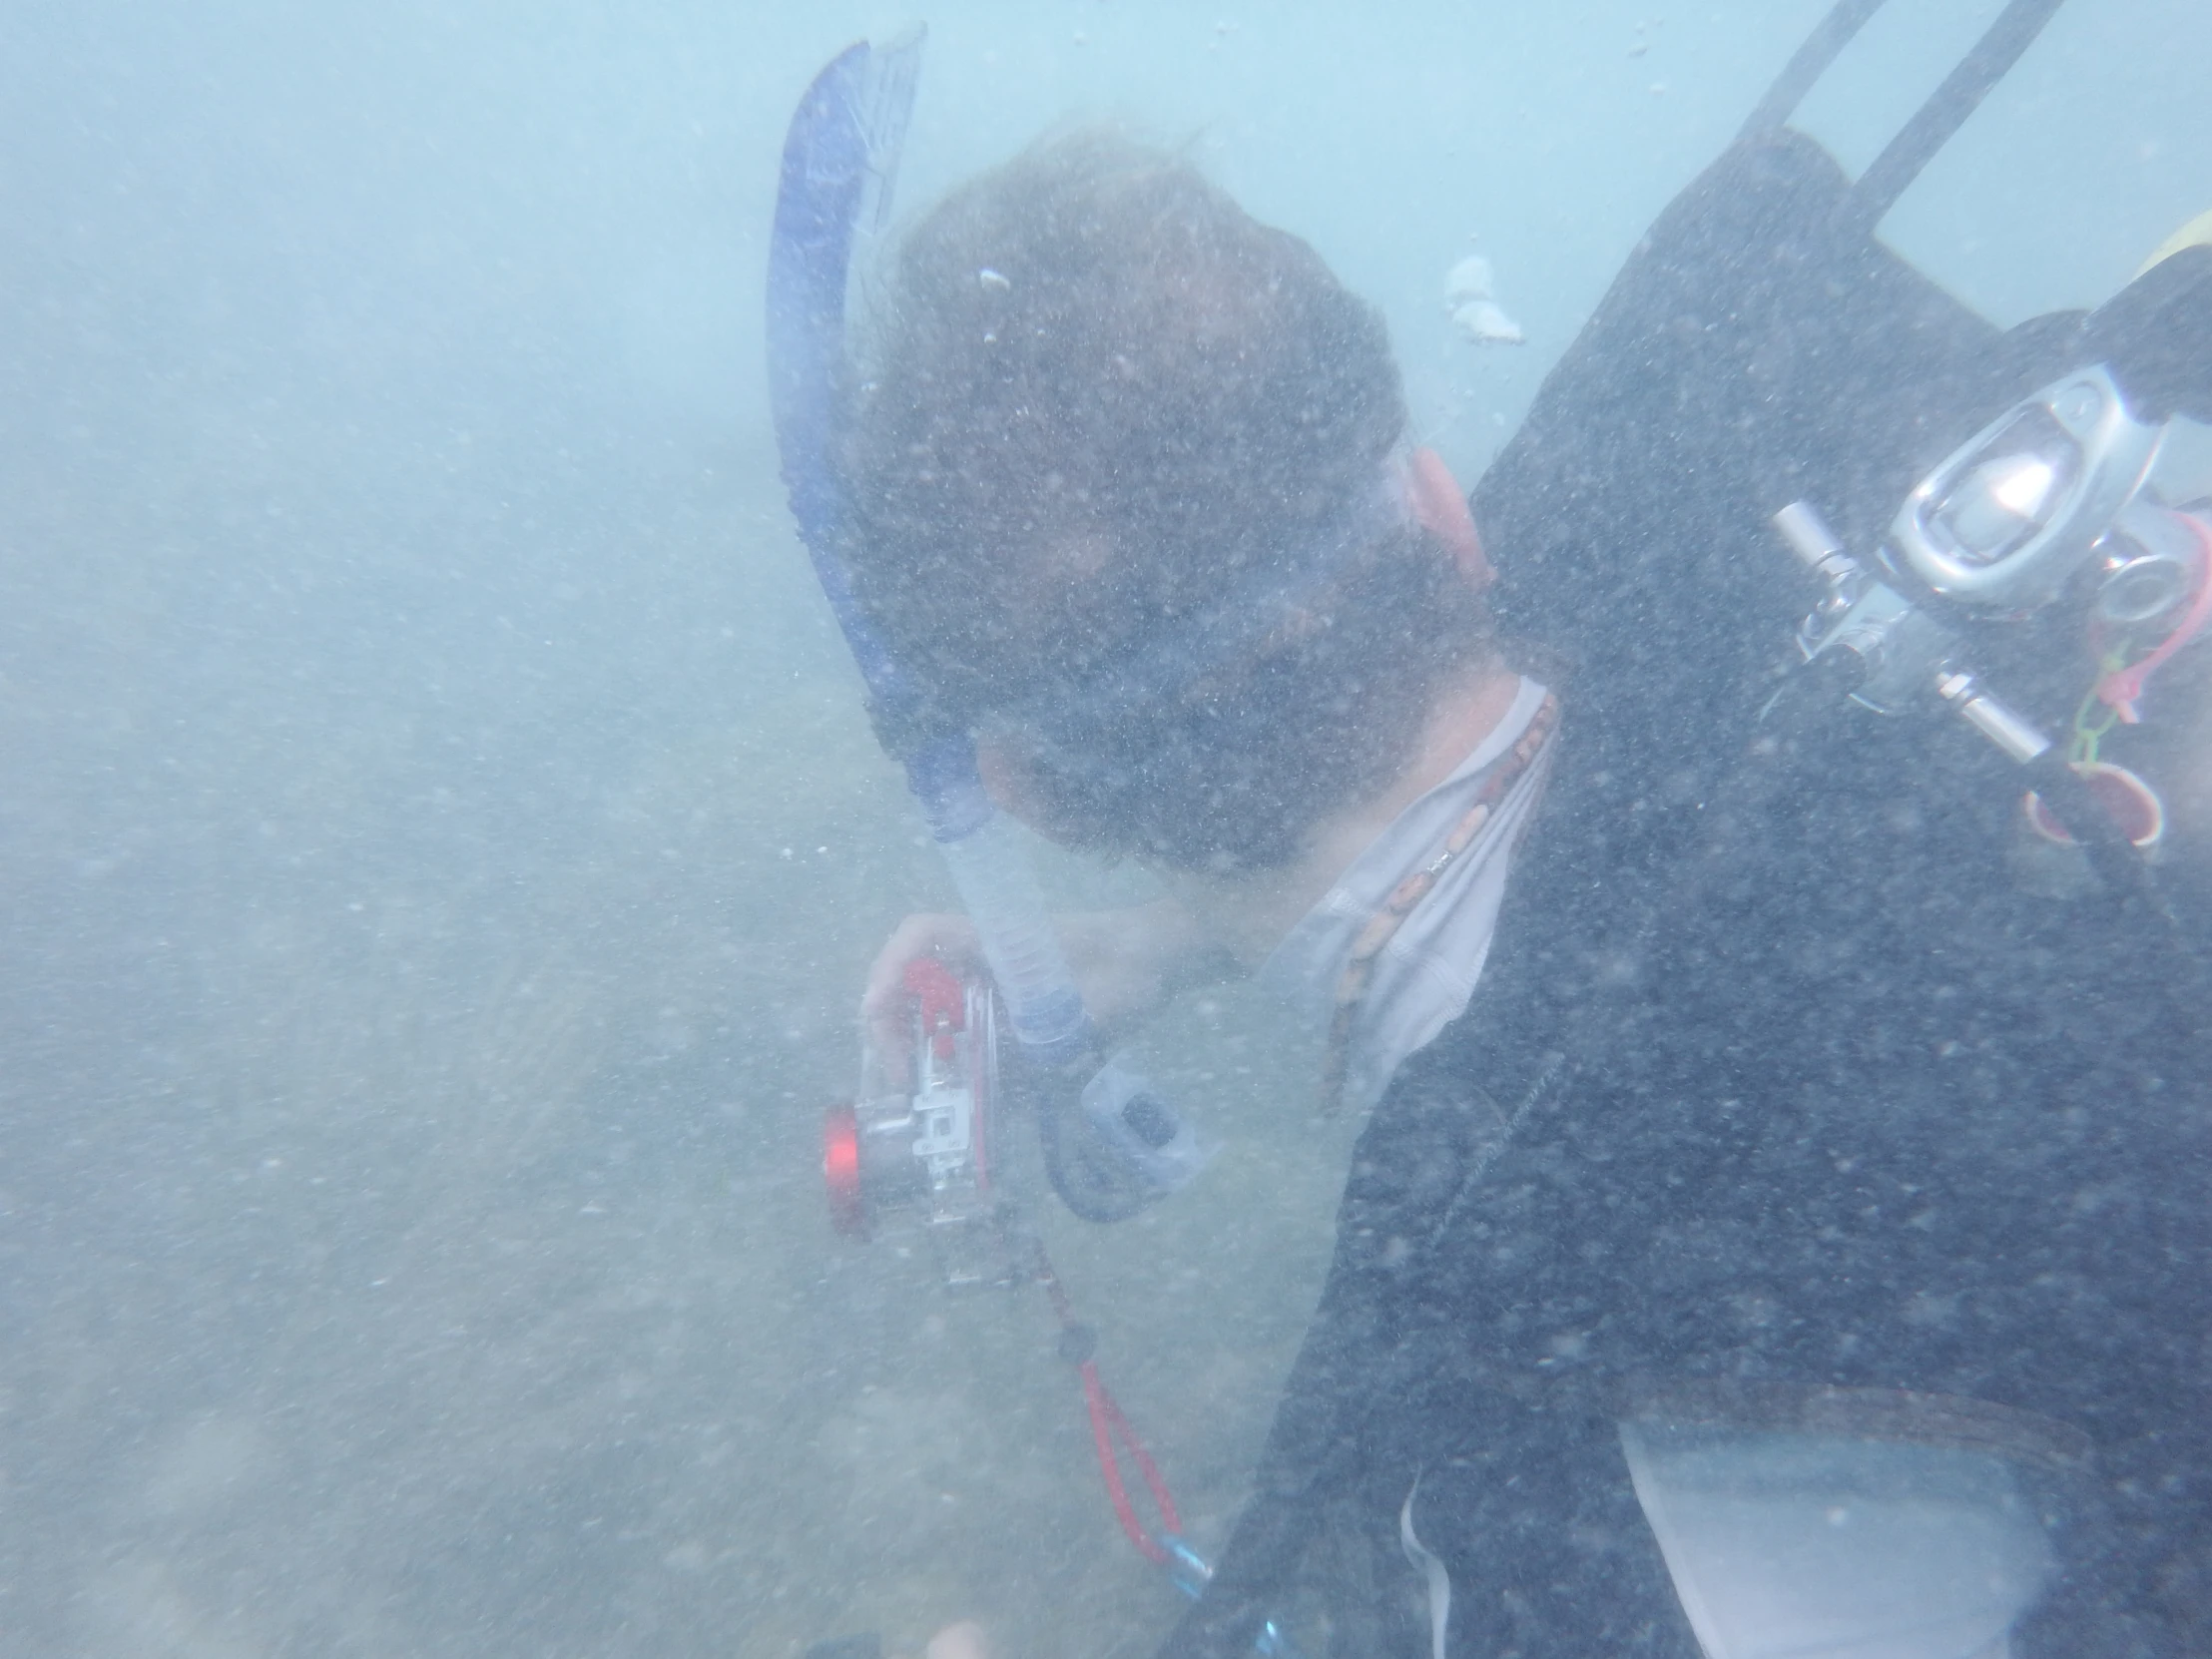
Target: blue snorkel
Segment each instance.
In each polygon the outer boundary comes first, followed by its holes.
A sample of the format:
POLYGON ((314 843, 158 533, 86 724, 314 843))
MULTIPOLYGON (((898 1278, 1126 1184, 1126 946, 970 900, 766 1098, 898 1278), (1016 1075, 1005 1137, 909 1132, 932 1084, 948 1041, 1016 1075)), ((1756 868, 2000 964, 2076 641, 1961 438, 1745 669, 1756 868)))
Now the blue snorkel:
POLYGON ((1097 1040, 1024 850, 982 787, 971 734, 931 721, 925 689, 892 654, 861 608, 840 551, 848 516, 832 454, 843 368, 846 298, 854 239, 864 219, 872 230, 883 222, 912 101, 923 38, 919 29, 883 48, 857 42, 827 65, 802 99, 787 130, 767 283, 767 352, 772 406, 788 497, 818 577, 864 682, 877 728, 904 768, 909 788, 950 869, 1036 1086, 1040 1135, 1054 1188, 1077 1215, 1096 1221, 1123 1219, 1184 1179, 1197 1165, 1187 1130, 1164 1141, 1131 1126, 1174 1122, 1136 1079, 1112 1065, 1099 1070, 1097 1040))

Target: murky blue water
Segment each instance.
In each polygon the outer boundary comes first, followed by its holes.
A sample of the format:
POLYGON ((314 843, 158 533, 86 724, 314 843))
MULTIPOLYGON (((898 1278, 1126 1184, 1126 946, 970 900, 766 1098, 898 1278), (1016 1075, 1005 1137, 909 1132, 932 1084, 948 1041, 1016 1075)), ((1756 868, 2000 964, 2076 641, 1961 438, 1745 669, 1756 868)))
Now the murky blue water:
MULTIPOLYGON (((1016 1653, 1139 1654, 1178 1604, 1120 1540, 1095 1482, 1079 1399, 1039 1302, 938 1296, 920 1263, 834 1241, 814 1190, 817 1109, 851 1083, 859 970, 902 911, 946 901, 789 528, 770 453, 759 332, 765 239, 783 121, 814 69, 847 40, 911 20, 874 6, 15 3, 0 22, 0 1651, 112 1656, 779 1654, 853 1629, 911 1648, 945 1618, 983 1615, 1016 1653)), ((1824 6, 1805 2, 1253 6, 1054 0, 937 10, 901 187, 908 210, 1056 122, 1106 116, 1182 143, 1259 215, 1303 234, 1390 319, 1420 430, 1469 479, 1501 441, 1651 216, 1723 143, 1824 6), (1443 272, 1481 252, 1530 343, 1482 353, 1448 328, 1443 272)), ((1122 1232, 1051 1231, 1125 1403, 1158 1447, 1202 1544, 1223 1535, 1324 1263, 1348 1125, 1315 1126, 1298 1057, 1245 997, 1184 1006, 1154 1047, 1227 1151, 1197 1188, 1122 1232)), ((2176 222, 2212 204, 2212 17, 2192 0, 2076 0, 1891 223, 1903 250, 2000 321, 2108 294, 2176 222)), ((1861 166, 1997 8, 1983 0, 1898 0, 1807 107, 1811 128, 1861 166)))

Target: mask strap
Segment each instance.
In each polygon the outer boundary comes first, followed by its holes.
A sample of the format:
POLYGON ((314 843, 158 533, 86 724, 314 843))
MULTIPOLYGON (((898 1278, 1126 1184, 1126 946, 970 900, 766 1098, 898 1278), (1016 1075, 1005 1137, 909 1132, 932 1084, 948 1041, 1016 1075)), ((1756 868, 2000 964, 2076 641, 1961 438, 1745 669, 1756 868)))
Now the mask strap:
POLYGON ((2194 513, 2177 514, 2192 534, 2198 548, 2196 588, 2189 609, 2171 633, 2141 661, 2102 677, 2095 689, 2096 698, 2114 711, 2123 724, 2139 724, 2140 716, 2136 706, 2151 675, 2200 632, 2212 617, 2212 530, 2194 513))

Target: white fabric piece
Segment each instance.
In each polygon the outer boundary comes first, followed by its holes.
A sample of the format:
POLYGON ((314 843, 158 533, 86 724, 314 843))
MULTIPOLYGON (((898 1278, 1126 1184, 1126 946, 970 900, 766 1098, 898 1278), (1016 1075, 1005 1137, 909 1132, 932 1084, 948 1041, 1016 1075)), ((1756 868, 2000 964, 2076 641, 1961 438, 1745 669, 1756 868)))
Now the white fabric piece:
MULTIPOLYGON (((1512 847, 1540 796, 1555 743, 1550 743, 1501 801, 1482 830, 1405 919, 1380 953, 1352 1033, 1344 1104, 1358 1112, 1373 1108, 1401 1061, 1433 1038, 1465 1008, 1487 957, 1505 887, 1512 847)), ((1502 720, 1447 778, 1407 807, 1344 872, 1323 899, 1294 927, 1260 969, 1259 981, 1325 1030, 1332 1015, 1336 990, 1356 937, 1401 879, 1430 860, 1471 805, 1485 771, 1520 738, 1542 705, 1546 688, 1526 676, 1502 720)))
POLYGON ((1469 300, 1494 299, 1494 277, 1490 262, 1482 255, 1467 255, 1455 264, 1447 275, 1445 287, 1447 307, 1469 300))
POLYGON ((1476 344, 1520 344, 1525 342, 1525 333, 1521 326, 1493 301, 1485 299, 1467 301, 1451 313, 1453 322, 1476 344))
POLYGON ((1810 1433, 1673 1427, 1628 1421, 1619 1428, 1637 1496, 1654 1531, 1685 1612, 1708 1659, 2005 1659, 2013 1625, 2039 1598, 2056 1564, 2040 1519, 2006 1460, 1987 1451, 1810 1433))
POLYGON ((1409 1562, 1424 1574, 1431 1629, 1431 1659, 1446 1659, 1446 1642, 1451 1594, 1449 1574, 1443 1563, 1421 1544, 1413 1526, 1412 1514, 1420 1480, 1417 1475, 1400 1509, 1400 1546, 1409 1562))

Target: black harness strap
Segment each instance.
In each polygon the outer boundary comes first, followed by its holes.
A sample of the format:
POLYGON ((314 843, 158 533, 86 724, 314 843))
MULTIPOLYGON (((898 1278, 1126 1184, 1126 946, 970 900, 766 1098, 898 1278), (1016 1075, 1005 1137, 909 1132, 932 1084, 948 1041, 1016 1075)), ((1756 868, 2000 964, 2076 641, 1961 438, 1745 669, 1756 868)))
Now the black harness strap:
POLYGON ((1780 129, 1859 31, 1881 8, 1886 0, 1838 0, 1770 87, 1739 132, 1738 144, 1780 129))
POLYGON ((1858 181, 1846 215, 1862 234, 1869 234, 2030 46, 2059 7, 2063 0, 2013 0, 1858 181))

